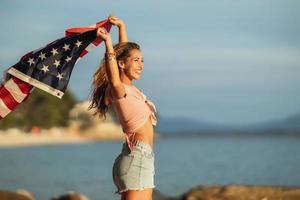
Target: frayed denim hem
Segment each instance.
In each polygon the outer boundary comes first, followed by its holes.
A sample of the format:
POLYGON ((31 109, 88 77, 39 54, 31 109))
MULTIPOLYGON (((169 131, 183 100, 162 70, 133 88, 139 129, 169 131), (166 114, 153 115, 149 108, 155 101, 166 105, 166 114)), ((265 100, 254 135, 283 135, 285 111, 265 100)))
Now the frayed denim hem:
POLYGON ((154 184, 153 186, 149 186, 140 188, 127 188, 122 190, 118 190, 114 193, 116 194, 120 194, 120 196, 123 192, 127 192, 129 190, 136 190, 137 191, 151 188, 155 188, 156 187, 154 184))

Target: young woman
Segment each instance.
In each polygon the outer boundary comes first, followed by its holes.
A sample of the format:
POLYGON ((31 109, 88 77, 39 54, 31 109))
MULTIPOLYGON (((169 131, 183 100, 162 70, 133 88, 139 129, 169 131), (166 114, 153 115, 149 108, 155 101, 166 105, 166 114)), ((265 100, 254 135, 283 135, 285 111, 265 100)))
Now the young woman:
POLYGON ((114 16, 109 16, 110 23, 117 26, 119 30, 119 43, 113 46, 111 38, 108 32, 104 29, 99 28, 96 35, 104 40, 106 48, 105 56, 101 63, 99 68, 94 75, 93 83, 92 102, 89 108, 97 108, 96 114, 105 117, 105 113, 107 112, 108 106, 113 106, 118 115, 119 120, 122 126, 126 141, 123 144, 122 150, 115 160, 112 172, 114 184, 117 186, 117 193, 121 194, 122 200, 151 200, 154 186, 154 176, 155 172, 154 165, 153 140, 153 125, 156 125, 155 106, 138 88, 133 85, 133 80, 139 80, 144 67, 143 62, 143 57, 139 45, 132 42, 128 42, 125 26, 123 21, 114 16))

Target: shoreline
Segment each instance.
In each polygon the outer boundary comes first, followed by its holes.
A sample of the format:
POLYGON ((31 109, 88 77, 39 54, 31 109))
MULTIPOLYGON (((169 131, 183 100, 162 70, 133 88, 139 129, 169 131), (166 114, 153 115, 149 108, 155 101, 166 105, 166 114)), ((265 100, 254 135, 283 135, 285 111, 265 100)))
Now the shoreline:
MULTIPOLYGON (((112 124, 104 125, 90 130, 78 132, 73 129, 63 128, 52 128, 47 130, 45 129, 41 130, 38 132, 24 132, 18 129, 9 129, 4 131, 0 129, 0 148, 8 148, 25 147, 40 146, 62 144, 81 144, 94 142, 107 141, 124 141, 124 134, 122 130, 119 126, 112 124)), ((159 137, 157 133, 154 133, 154 137, 158 138, 159 137)))
POLYGON ((56 144, 81 144, 90 142, 103 141, 119 141, 124 139, 122 131, 118 126, 111 124, 99 127, 98 128, 85 131, 79 131, 74 129, 57 127, 49 129, 42 129, 36 130, 29 132, 25 132, 14 128, 3 131, 4 130, 0 130, 0 148, 28 147, 35 146, 40 146, 56 144))
POLYGON ((80 136, 72 135, 74 136, 68 135, 53 135, 49 134, 41 135, 35 135, 31 134, 25 135, 27 134, 19 135, 12 135, 0 134, 0 148, 17 147, 40 146, 44 145, 59 144, 75 144, 91 142, 96 140, 80 136))

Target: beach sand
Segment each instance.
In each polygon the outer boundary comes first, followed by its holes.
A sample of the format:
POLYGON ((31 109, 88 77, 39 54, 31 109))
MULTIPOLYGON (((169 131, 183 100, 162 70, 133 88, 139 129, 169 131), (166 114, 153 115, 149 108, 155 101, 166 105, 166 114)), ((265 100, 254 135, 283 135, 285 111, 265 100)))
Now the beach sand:
POLYGON ((19 135, 13 134, 0 134, 0 147, 6 147, 25 146, 40 145, 51 144, 55 144, 76 143, 81 143, 91 141, 91 139, 85 138, 80 136, 70 135, 66 136, 66 135, 46 134, 35 135, 31 134, 17 134, 19 135))
MULTIPOLYGON (((29 132, 25 132, 15 128, 4 130, 0 130, 0 147, 14 147, 31 146, 35 146, 57 144, 76 144, 99 141, 123 141, 125 138, 121 126, 114 123, 101 123, 93 126, 86 130, 82 130, 75 124, 65 128, 61 127, 55 127, 48 129, 33 129, 29 132)), ((154 137, 157 139, 159 137, 159 133, 154 133, 154 137)))
POLYGON ((5 130, 0 130, 0 147, 10 147, 29 146, 38 145, 61 144, 69 144, 84 143, 93 141, 116 140, 123 140, 124 138, 123 133, 121 127, 115 124, 111 123, 99 124, 101 125, 94 126, 89 129, 82 131, 73 126, 65 128, 60 127, 56 127, 49 129, 34 129, 29 132, 24 132, 20 130, 14 128, 5 130))

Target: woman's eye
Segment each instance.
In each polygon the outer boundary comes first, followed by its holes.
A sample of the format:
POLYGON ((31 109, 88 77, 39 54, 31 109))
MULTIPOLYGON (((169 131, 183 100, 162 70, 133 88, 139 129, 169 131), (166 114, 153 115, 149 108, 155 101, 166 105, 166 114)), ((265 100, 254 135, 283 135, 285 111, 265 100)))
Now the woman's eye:
MULTIPOLYGON (((139 62, 140 60, 140 59, 134 59, 134 62, 139 62)), ((144 62, 144 60, 141 60, 142 61, 140 62, 144 62)))

